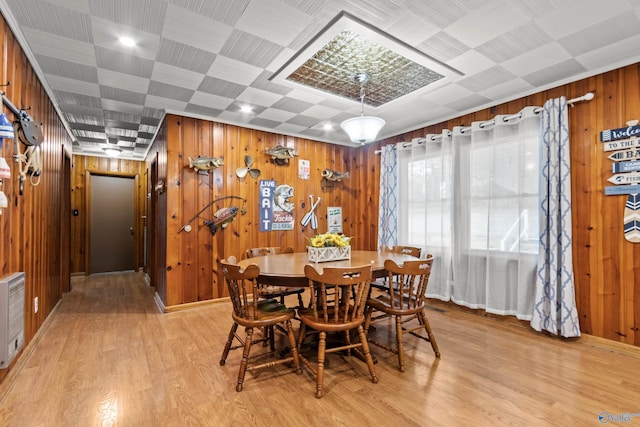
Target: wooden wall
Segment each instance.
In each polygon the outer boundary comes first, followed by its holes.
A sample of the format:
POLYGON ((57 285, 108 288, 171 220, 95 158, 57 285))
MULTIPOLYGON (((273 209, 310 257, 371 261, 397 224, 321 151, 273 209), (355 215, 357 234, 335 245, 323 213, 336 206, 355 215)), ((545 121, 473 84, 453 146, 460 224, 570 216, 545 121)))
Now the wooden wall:
POLYGON ((168 115, 147 160, 147 169, 152 170, 154 161, 158 172, 157 179, 151 178, 152 184, 160 181, 164 183, 166 192, 153 191, 152 199, 160 206, 157 220, 160 228, 153 235, 162 236, 161 229, 166 229, 166 244, 160 242, 150 245, 155 250, 166 250, 166 257, 156 256, 158 277, 151 283, 157 283, 158 294, 167 307, 222 297, 227 294, 217 266, 219 260, 230 255, 240 257, 246 248, 260 246, 293 246, 298 252, 305 249, 308 237, 327 230, 327 206, 340 206, 343 210, 343 232, 353 237, 353 246, 357 249, 372 249, 376 244, 378 177, 377 158, 373 153, 373 147, 355 149, 202 120, 168 115), (263 232, 259 231, 258 191, 261 179, 276 180, 278 185, 287 184, 294 188, 295 216, 294 230, 263 232), (196 213, 216 198, 231 195, 246 199, 246 215, 240 215, 226 228, 213 235, 203 222, 211 218, 217 209, 232 205, 242 207, 242 200, 224 200, 214 204, 193 221, 191 232, 179 231, 196 213), (188 158, 199 156, 223 156, 225 165, 206 175, 197 174, 189 165, 188 158), (276 165, 264 151, 277 145, 295 148, 300 154, 287 165, 276 165), (300 221, 309 208, 310 194, 323 198, 317 210, 319 225, 317 232, 308 227, 302 227, 300 221), (351 173, 350 178, 331 187, 322 186, 321 172, 326 168, 351 173), (244 165, 244 155, 250 155, 256 160, 253 167, 261 170, 261 175, 257 180, 248 176, 241 180, 235 174, 236 169, 244 165), (298 174, 298 159, 310 160, 311 172, 309 180, 299 179, 298 174))
MULTIPOLYGON (((25 307, 25 346, 30 342, 69 286, 69 172, 71 141, 48 96, 6 22, 0 16, 0 56, 2 60, 2 68, 0 72, 0 83, 12 82, 9 86, 3 88, 8 99, 18 108, 31 108, 27 111, 35 121, 42 123, 44 141, 40 146, 42 165, 42 171, 39 184, 35 186, 25 181, 23 194, 19 195, 18 165, 13 161, 14 145, 12 140, 5 140, 0 153, 8 162, 12 171, 11 180, 5 180, 1 188, 8 198, 9 208, 3 210, 0 220, 0 278, 16 272, 26 272, 25 307), (39 304, 38 313, 34 309, 34 300, 37 296, 39 304)), ((13 122, 14 116, 3 104, 3 111, 13 122)), ((8 370, 0 370, 0 379, 4 378, 8 370)))
POLYGON ((201 120, 169 115, 164 122, 161 141, 155 143, 147 164, 155 160, 159 180, 165 184, 164 193, 152 192, 159 206, 157 238, 167 240, 154 245, 158 288, 161 299, 168 307, 225 296, 225 289, 216 265, 218 260, 229 255, 240 256, 244 248, 256 246, 291 245, 297 250, 304 250, 306 239, 315 232, 298 224, 308 207, 308 194, 323 198, 319 211, 320 231, 326 230, 326 206, 343 206, 344 233, 353 236, 355 249, 375 249, 377 240, 379 157, 373 152, 384 144, 400 142, 480 120, 487 120, 498 114, 512 114, 529 105, 543 105, 547 99, 562 96, 572 99, 594 91, 595 100, 576 104, 570 111, 573 215, 573 247, 576 294, 582 332, 589 334, 640 346, 640 245, 627 242, 623 235, 623 213, 626 196, 604 196, 603 190, 611 173, 611 164, 603 152, 597 134, 602 130, 624 126, 626 121, 640 117, 640 64, 626 67, 535 94, 397 136, 364 148, 349 148, 201 120), (262 173, 261 178, 289 184, 295 188, 295 230, 263 233, 259 231, 257 203, 259 181, 248 177, 240 181, 235 175, 235 169, 243 164, 244 154, 251 154, 262 173), (195 221, 193 232, 187 233, 178 231, 198 210, 215 198, 226 195, 236 195, 247 199, 247 215, 240 216, 226 229, 213 236, 201 223, 219 208, 230 204, 226 201, 217 204, 195 221), (297 160, 286 166, 273 165, 263 151, 277 144, 292 146, 300 152, 299 159, 311 159, 311 178, 308 182, 297 177, 297 160), (205 177, 188 168, 188 156, 223 156, 226 164, 205 177), (324 168, 351 172, 351 178, 333 188, 322 188, 320 174, 324 168), (165 257, 157 251, 167 251, 165 257))
POLYGON ((143 231, 146 224, 145 218, 147 211, 147 174, 144 162, 114 158, 74 155, 72 159, 71 192, 71 211, 78 210, 79 216, 71 216, 71 240, 72 244, 71 259, 71 272, 89 274, 88 263, 90 254, 86 253, 89 246, 89 237, 87 233, 90 224, 89 211, 89 202, 91 175, 101 175, 131 177, 136 177, 135 201, 134 205, 136 221, 134 225, 135 267, 140 270, 145 267, 143 237, 143 231))
POLYGON ((611 175, 611 162, 603 151, 599 136, 601 130, 623 127, 627 121, 640 118, 640 63, 629 66, 519 99, 395 137, 382 143, 407 141, 459 125, 469 125, 472 121, 489 119, 497 114, 513 114, 528 105, 543 105, 546 99, 565 96, 569 99, 581 96, 588 92, 594 92, 595 100, 578 103, 569 110, 571 143, 573 222, 573 263, 578 311, 583 333, 640 346, 640 245, 626 242, 623 232, 623 212, 627 196, 603 196, 604 187, 610 185, 607 180, 611 175))

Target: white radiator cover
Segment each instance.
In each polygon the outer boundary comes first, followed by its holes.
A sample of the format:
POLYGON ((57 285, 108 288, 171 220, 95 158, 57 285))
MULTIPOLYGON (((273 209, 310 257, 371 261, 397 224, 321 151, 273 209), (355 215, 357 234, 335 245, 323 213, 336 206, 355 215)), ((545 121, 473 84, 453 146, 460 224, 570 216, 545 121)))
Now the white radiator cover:
POLYGON ((8 367, 11 362, 23 346, 24 342, 25 278, 25 272, 18 272, 0 280, 0 369, 4 369, 8 367))

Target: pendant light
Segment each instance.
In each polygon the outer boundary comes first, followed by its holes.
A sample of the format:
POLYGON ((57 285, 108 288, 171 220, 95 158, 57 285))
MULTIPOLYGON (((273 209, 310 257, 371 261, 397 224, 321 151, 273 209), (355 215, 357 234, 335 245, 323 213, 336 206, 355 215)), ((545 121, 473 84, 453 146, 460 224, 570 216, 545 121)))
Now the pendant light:
POLYGON ((347 134, 352 142, 364 144, 375 141, 379 132, 385 124, 385 122, 382 118, 371 116, 364 116, 365 84, 371 79, 368 73, 360 73, 355 76, 355 80, 360 84, 361 116, 348 119, 342 122, 340 126, 347 134))
POLYGON ((122 151, 118 146, 117 144, 113 144, 107 143, 107 147, 103 149, 108 156, 113 157, 118 157, 122 151))

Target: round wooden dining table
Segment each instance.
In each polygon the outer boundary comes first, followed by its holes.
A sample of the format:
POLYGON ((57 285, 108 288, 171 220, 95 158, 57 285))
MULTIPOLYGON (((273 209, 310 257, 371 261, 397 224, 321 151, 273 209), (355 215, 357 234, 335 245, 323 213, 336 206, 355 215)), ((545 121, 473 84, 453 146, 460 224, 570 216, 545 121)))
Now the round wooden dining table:
POLYGON ((261 283, 285 286, 305 286, 309 283, 305 276, 304 269, 305 265, 311 264, 320 274, 325 267, 342 267, 359 266, 372 264, 373 278, 385 276, 384 261, 390 258, 400 265, 407 260, 415 260, 416 258, 406 254, 378 251, 351 251, 351 258, 347 260, 324 262, 318 263, 309 261, 307 252, 300 252, 284 254, 268 255, 245 259, 238 262, 241 268, 245 268, 252 264, 258 265, 260 272, 259 279, 261 283))

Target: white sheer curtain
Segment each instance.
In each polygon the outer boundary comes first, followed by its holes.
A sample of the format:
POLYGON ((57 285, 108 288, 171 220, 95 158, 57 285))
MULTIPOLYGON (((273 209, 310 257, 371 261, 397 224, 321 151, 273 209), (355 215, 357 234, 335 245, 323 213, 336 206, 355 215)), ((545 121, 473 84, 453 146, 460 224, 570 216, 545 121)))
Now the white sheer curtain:
POLYGON ((427 296, 455 302, 473 308, 482 308, 491 313, 514 315, 521 319, 531 320, 538 246, 538 172, 540 116, 530 106, 514 116, 496 116, 494 123, 478 122, 467 128, 457 127, 450 133, 446 130, 436 142, 429 134, 421 145, 414 141, 408 150, 399 145, 399 243, 422 246, 436 257, 427 296))
POLYGON ((434 261, 428 289, 429 296, 446 300, 450 300, 451 278, 452 211, 453 195, 453 153, 449 131, 445 131, 440 135, 427 135, 425 139, 414 139, 409 148, 402 144, 398 145, 399 177, 399 244, 421 247, 428 253, 434 255, 434 261))

